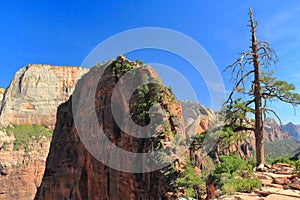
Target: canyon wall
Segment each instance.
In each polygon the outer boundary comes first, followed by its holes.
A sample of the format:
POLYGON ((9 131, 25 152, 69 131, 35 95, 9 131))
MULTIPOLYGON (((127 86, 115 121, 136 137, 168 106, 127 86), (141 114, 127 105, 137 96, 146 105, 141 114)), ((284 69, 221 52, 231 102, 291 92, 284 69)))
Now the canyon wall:
POLYGON ((66 101, 73 92, 77 81, 80 77, 88 71, 88 69, 77 67, 54 66, 46 65, 28 65, 18 70, 6 91, 0 88, 0 102, 1 107, 0 114, 0 187, 0 199, 6 200, 17 199, 33 199, 37 190, 41 183, 50 146, 51 138, 51 131, 45 129, 44 126, 52 130, 55 125, 57 108, 61 103, 66 101), (47 137, 41 134, 41 130, 47 133, 47 137), (38 125, 37 127, 30 125, 38 125))
POLYGON ((66 101, 73 92, 76 83, 79 78, 89 70, 85 68, 62 66, 56 66, 37 64, 30 64, 17 71, 9 86, 5 91, 0 113, 2 123, 6 125, 8 124, 17 125, 23 124, 42 125, 49 128, 53 128, 55 123, 57 106, 66 101))

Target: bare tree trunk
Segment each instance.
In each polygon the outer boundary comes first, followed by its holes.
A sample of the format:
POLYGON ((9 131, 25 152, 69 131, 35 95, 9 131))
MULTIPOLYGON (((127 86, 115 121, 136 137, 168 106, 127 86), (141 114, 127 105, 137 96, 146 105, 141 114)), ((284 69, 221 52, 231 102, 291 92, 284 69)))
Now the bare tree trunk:
POLYGON ((255 135, 256 157, 256 163, 259 168, 263 168, 264 166, 264 149, 263 134, 263 130, 262 109, 262 102, 261 98, 262 96, 261 92, 260 77, 260 67, 258 51, 257 46, 257 42, 255 33, 255 29, 257 24, 254 23, 252 15, 252 11, 251 8, 249 14, 250 18, 250 22, 252 37, 251 42, 252 40, 252 56, 254 68, 254 87, 255 109, 255 135))

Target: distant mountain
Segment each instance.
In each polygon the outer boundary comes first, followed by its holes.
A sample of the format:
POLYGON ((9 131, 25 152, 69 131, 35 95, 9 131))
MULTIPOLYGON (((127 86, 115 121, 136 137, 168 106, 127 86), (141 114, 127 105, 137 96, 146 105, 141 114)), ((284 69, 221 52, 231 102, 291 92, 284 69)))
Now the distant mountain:
MULTIPOLYGON (((274 119, 270 118, 269 118, 265 120, 264 125, 264 134, 266 159, 271 159, 276 157, 285 156, 293 156, 297 151, 300 147, 300 143, 296 140, 300 139, 300 127, 291 123, 284 125, 279 125, 274 119)), ((254 133, 249 133, 248 141, 255 150, 255 140, 254 133)))
POLYGON ((289 135, 290 136, 294 138, 295 139, 300 141, 300 126, 298 125, 296 125, 290 122, 291 123, 289 123, 285 125, 283 125, 280 127, 282 131, 287 132, 289 135))
POLYGON ((288 131, 283 130, 279 124, 273 119, 271 118, 267 118, 264 124, 264 128, 265 140, 268 141, 282 140, 291 139, 290 134, 288 131))

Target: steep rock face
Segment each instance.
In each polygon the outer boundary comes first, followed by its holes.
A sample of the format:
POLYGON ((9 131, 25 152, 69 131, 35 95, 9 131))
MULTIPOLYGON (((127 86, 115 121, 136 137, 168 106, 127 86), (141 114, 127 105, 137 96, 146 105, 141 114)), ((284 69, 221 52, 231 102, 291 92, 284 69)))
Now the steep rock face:
POLYGON ((2 123, 7 124, 21 125, 22 124, 29 124, 42 125, 51 128, 55 125, 55 116, 57 107, 63 102, 65 102, 73 92, 76 82, 82 75, 88 71, 88 69, 77 67, 72 67, 56 66, 36 64, 30 64, 17 71, 9 86, 5 92, 0 112, 1 114, 2 123))
POLYGON ((201 134, 202 133, 208 129, 215 118, 214 112, 211 109, 207 108, 200 104, 196 102, 184 100, 179 102, 181 103, 183 110, 183 116, 185 125, 185 129, 188 135, 189 134, 194 134, 189 131, 195 132, 195 130, 197 134, 201 134))
MULTIPOLYGON (((180 102, 183 108, 183 114, 185 125, 186 134, 191 135, 198 134, 202 134, 206 131, 215 126, 220 126, 223 122, 219 122, 214 112, 210 109, 205 107, 199 103, 185 100, 180 102)), ((218 160, 218 155, 222 154, 223 155, 227 155, 232 152, 236 152, 240 157, 245 158, 251 157, 251 151, 250 153, 251 146, 249 142, 245 140, 239 140, 232 144, 221 145, 216 141, 210 140, 213 144, 211 151, 207 151, 208 156, 203 157, 200 150, 190 150, 190 156, 195 162, 198 167, 202 169, 209 170, 213 164, 213 160, 218 160)), ((209 140, 206 141, 209 142, 209 140)))
POLYGON ((33 199, 37 190, 41 183, 43 174, 44 173, 46 160, 49 151, 50 143, 50 139, 46 138, 41 138, 37 141, 29 143, 32 148, 30 151, 24 151, 24 149, 14 150, 14 146, 13 141, 15 140, 14 136, 6 132, 6 131, 3 127, 0 131, 0 195, 0 199, 4 200, 21 199, 33 199))
POLYGON ((289 134, 288 132, 287 132, 280 128, 282 127, 273 119, 269 118, 265 121, 264 128, 264 137, 266 141, 270 141, 281 140, 290 139, 289 134))
POLYGON ((300 126, 294 124, 290 122, 291 123, 289 123, 285 125, 281 125, 281 127, 280 127, 282 131, 287 132, 289 135, 290 136, 297 140, 300 140, 300 126))
POLYGON ((1 107, 4 94, 5 90, 6 89, 0 88, 0 107, 1 107))
MULTIPOLYGON (((116 170, 106 166, 93 157, 83 144, 80 137, 77 129, 74 124, 74 117, 72 111, 72 102, 75 100, 71 99, 58 108, 56 128, 54 132, 49 155, 47 159, 46 169, 41 186, 38 191, 35 199, 76 199, 80 200, 91 199, 95 200, 110 199, 123 200, 132 199, 160 199, 170 187, 169 184, 162 180, 163 177, 160 171, 144 173, 128 173, 116 170)), ((131 152, 148 152, 151 148, 151 141, 147 139, 136 138, 129 135, 122 131, 117 125, 112 115, 111 106, 111 98, 113 90, 120 79, 126 71, 126 67, 137 64, 127 60, 122 57, 118 57, 118 59, 109 64, 102 77, 97 77, 95 71, 101 70, 101 67, 95 67, 80 80, 79 84, 87 86, 93 82, 90 80, 100 79, 97 89, 95 100, 95 108, 99 126, 105 130, 105 134, 114 145, 131 152)), ((164 119, 166 129, 160 136, 160 144, 164 145, 172 140, 173 134, 185 134, 180 129, 183 125, 181 118, 181 109, 180 105, 165 87, 152 85, 144 86, 144 89, 148 91, 144 93, 140 91, 134 93, 131 99, 130 108, 132 114, 132 118, 138 124, 142 126, 146 125, 149 121, 148 117, 143 115, 144 112, 139 110, 140 106, 146 106, 155 101, 161 104, 166 111, 164 119), (172 134, 164 134, 167 128, 172 134)), ((158 76, 151 67, 144 67, 142 71, 138 72, 142 78, 157 78, 158 76)), ((118 105, 125 107, 124 98, 118 98, 118 105)), ((102 141, 97 146, 97 148, 108 148, 102 141)), ((91 124, 91 130, 95 133, 97 128, 96 124, 91 124)), ((79 85, 76 89, 82 89, 79 85)), ((91 87, 84 87, 87 89, 91 87)))

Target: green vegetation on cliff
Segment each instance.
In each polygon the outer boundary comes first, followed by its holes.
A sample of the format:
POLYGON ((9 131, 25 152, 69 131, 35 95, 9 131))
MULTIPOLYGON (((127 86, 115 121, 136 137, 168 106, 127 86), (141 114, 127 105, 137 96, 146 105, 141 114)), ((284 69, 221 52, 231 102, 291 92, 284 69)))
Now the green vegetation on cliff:
POLYGON ((213 176, 214 175, 216 179, 217 186, 221 188, 222 192, 226 194, 233 194, 236 192, 249 192, 253 190, 254 189, 262 187, 262 183, 261 182, 258 178, 256 178, 251 175, 251 171, 253 166, 248 162, 246 162, 240 158, 240 157, 235 154, 232 154, 228 156, 220 156, 220 164, 216 166, 213 176))
POLYGON ((10 134, 14 135, 15 139, 13 143, 14 145, 14 150, 19 150, 23 147, 25 151, 29 151, 30 150, 29 146, 30 142, 37 141, 41 138, 43 137, 50 138, 52 137, 52 132, 44 127, 45 126, 35 125, 17 125, 7 129, 8 134, 10 134))
POLYGON ((202 176, 201 178, 201 173, 197 174, 194 168, 194 164, 190 161, 188 161, 185 165, 184 163, 183 170, 184 170, 178 177, 175 182, 175 186, 178 188, 182 187, 183 188, 185 193, 185 197, 191 197, 196 198, 199 196, 204 194, 205 182, 205 181, 202 176))

